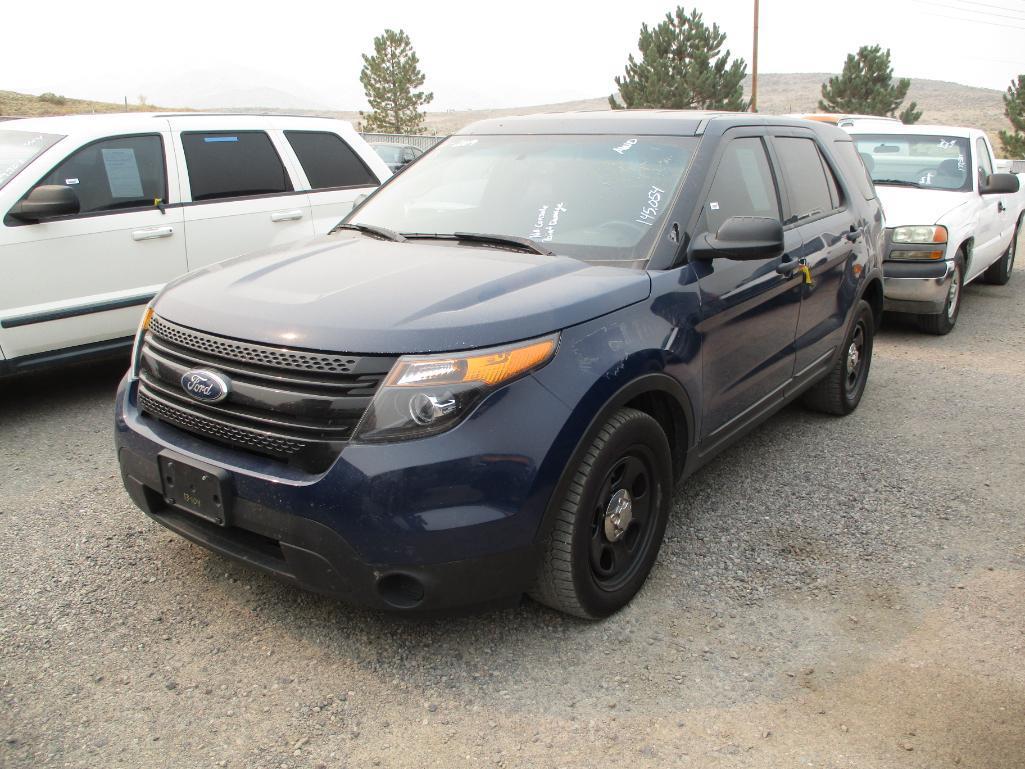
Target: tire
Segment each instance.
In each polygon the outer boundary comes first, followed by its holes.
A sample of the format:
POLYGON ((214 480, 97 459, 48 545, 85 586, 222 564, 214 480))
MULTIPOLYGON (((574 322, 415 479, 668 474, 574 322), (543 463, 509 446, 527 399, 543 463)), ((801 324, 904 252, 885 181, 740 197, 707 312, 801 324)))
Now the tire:
POLYGON ((962 255, 958 254, 954 261, 955 269, 943 309, 939 314, 917 316, 918 325, 921 331, 935 335, 946 335, 954 328, 960 309, 964 285, 964 261, 962 255))
POLYGON ((874 316, 870 305, 861 299, 856 310, 853 324, 844 342, 841 355, 829 374, 806 392, 803 405, 813 410, 839 416, 847 415, 856 409, 864 393, 871 364, 874 335, 874 316))
POLYGON ((609 616, 627 604, 644 584, 660 549, 669 513, 673 483, 671 454, 665 433, 652 417, 636 409, 620 408, 607 420, 586 450, 557 509, 554 525, 547 538, 542 562, 530 596, 542 604, 577 617, 595 619, 609 616))
POLYGON ((1002 257, 988 268, 984 274, 984 278, 987 283, 998 285, 1005 285, 1009 280, 1011 276, 1016 255, 1017 242, 1019 238, 1021 227, 1020 221, 1013 233, 1012 238, 1007 250, 1002 257))

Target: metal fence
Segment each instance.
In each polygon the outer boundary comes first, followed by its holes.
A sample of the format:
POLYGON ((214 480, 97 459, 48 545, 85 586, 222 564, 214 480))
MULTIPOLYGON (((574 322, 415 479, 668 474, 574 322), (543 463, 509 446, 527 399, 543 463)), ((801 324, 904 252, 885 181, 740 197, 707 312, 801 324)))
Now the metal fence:
POLYGON ((411 135, 395 134, 370 133, 362 133, 361 135, 367 142, 372 143, 376 142, 401 144, 413 146, 425 151, 430 149, 436 144, 448 137, 444 136, 411 135))

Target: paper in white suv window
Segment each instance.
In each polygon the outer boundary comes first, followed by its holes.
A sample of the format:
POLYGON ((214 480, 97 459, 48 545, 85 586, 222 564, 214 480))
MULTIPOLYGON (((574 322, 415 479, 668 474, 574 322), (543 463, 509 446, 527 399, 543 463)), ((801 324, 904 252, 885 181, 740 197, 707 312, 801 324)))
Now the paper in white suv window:
POLYGON ((104 148, 102 152, 103 160, 108 179, 111 196, 115 198, 123 198, 140 199, 143 195, 142 182, 135 155, 134 148, 120 148, 108 149, 104 148))

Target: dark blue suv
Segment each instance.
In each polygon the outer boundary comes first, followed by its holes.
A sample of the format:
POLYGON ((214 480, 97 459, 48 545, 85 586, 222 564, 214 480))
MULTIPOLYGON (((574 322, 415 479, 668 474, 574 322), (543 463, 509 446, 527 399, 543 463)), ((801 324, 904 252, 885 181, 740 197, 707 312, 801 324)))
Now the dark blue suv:
POLYGON ((133 364, 116 397, 116 443, 124 483, 133 500, 153 519, 190 540, 309 589, 387 610, 424 611, 516 601, 525 593, 564 612, 596 619, 618 610, 640 589, 657 556, 676 484, 740 435, 798 396, 815 409, 842 416, 856 408, 864 390, 882 301, 883 220, 873 187, 848 135, 833 126, 757 115, 625 111, 535 116, 481 122, 446 140, 376 192, 325 238, 216 264, 167 285, 147 311, 138 336, 133 364))

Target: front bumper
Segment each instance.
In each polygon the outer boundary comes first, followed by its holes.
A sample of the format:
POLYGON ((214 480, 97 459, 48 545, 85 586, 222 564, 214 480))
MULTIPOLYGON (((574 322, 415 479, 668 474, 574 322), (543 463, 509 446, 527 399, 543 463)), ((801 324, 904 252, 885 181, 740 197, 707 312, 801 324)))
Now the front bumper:
POLYGON ((884 261, 884 310, 889 311, 916 314, 938 314, 944 311, 947 296, 954 271, 954 261, 948 260, 930 262, 894 261, 884 261))
POLYGON ((123 482, 133 501, 155 521, 196 543, 303 588, 381 610, 429 612, 473 605, 501 605, 514 602, 531 586, 541 554, 538 534, 555 484, 572 448, 559 437, 568 409, 532 378, 526 377, 497 393, 456 429, 432 438, 385 445, 349 445, 327 472, 308 476, 279 462, 210 443, 139 413, 135 403, 135 385, 126 378, 119 390, 115 407, 116 441, 123 482), (210 523, 169 502, 164 496, 157 457, 164 450, 229 471, 234 495, 227 527, 210 523), (502 452, 482 453, 483 437, 491 444, 501 435, 502 452), (514 423, 517 430, 499 429, 514 423))

